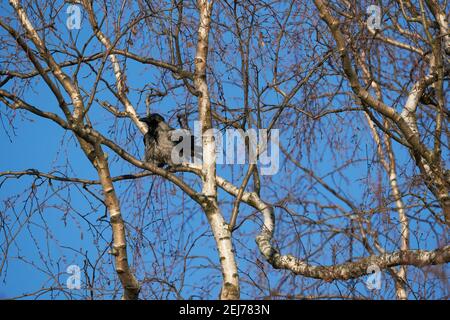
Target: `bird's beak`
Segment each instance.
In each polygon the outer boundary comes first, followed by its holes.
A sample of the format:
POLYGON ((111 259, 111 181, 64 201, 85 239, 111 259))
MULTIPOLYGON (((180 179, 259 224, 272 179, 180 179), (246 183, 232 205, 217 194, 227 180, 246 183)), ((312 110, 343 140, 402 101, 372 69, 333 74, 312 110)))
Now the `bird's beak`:
POLYGON ((147 122, 149 120, 145 117, 141 117, 140 119, 139 117, 139 121, 143 122, 147 122))

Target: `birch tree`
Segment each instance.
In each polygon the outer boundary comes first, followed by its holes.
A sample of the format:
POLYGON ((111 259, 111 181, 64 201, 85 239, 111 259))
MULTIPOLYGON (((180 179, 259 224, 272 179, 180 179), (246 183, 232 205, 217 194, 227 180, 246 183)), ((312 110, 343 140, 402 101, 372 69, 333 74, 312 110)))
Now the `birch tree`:
MULTIPOLYGON (((163 299, 215 298, 226 299, 255 298, 320 299, 390 298, 405 299, 448 298, 448 284, 450 197, 448 106, 450 36, 448 32, 448 3, 433 0, 369 2, 329 1, 173 1, 27 1, 11 0, 2 4, 1 30, 0 104, 5 143, 12 143, 31 128, 41 128, 27 138, 28 144, 42 143, 48 129, 61 135, 60 141, 52 135, 40 151, 47 159, 39 164, 25 157, 26 168, 0 168, 2 197, 0 274, 8 284, 12 266, 22 262, 47 277, 41 287, 18 296, 82 298, 163 299), (161 113, 172 126, 192 130, 199 124, 203 162, 161 167, 144 160, 142 138, 148 128, 138 119, 150 113, 161 113), (257 163, 224 163, 221 151, 230 130, 242 137, 240 153, 248 160, 253 144, 248 132, 267 131, 268 146, 257 145, 257 163), (83 262, 82 291, 69 290, 61 277, 61 265, 72 259, 83 262), (376 289, 366 284, 374 270, 384 278, 376 289), (276 172, 266 174, 265 151, 278 165, 276 172), (66 237, 53 227, 63 220, 66 237), (67 238, 74 230, 80 230, 80 240, 67 238), (35 250, 28 258, 21 253, 29 247, 35 250), (54 156, 45 153, 56 148, 54 156)), ((9 160, 20 154, 4 154, 9 160)))

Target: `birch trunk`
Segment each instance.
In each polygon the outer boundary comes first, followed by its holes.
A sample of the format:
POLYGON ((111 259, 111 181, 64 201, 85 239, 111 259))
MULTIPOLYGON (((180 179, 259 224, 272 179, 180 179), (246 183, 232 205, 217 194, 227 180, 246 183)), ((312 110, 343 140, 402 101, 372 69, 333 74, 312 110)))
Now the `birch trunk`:
POLYGON ((223 282, 220 295, 220 299, 239 299, 240 293, 237 266, 234 255, 234 251, 231 239, 231 233, 217 203, 216 164, 215 144, 214 137, 211 131, 212 127, 211 108, 209 93, 206 77, 207 59, 209 42, 208 41, 211 20, 212 2, 205 0, 198 0, 199 17, 198 40, 195 61, 195 68, 194 81, 196 90, 198 94, 198 102, 199 116, 202 128, 202 139, 203 157, 202 172, 203 180, 202 193, 205 198, 203 207, 205 211, 215 239, 220 259, 220 262, 223 275, 223 282))

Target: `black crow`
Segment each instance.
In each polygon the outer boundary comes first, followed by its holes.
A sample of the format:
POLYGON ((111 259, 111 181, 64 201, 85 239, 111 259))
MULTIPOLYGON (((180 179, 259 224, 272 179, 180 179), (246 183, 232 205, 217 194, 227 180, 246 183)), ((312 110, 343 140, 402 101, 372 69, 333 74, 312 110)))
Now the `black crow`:
MULTIPOLYGON (((164 167, 165 165, 174 166, 175 164, 172 159, 172 149, 178 144, 182 142, 185 135, 172 138, 175 130, 166 123, 164 118, 160 114, 154 113, 146 117, 138 119, 142 122, 146 123, 149 131, 144 135, 145 155, 145 161, 153 163, 159 167, 164 167)), ((195 152, 195 139, 193 135, 189 134, 191 141, 191 157, 194 157, 195 152)), ((180 153, 179 157, 183 159, 183 154, 180 153)))

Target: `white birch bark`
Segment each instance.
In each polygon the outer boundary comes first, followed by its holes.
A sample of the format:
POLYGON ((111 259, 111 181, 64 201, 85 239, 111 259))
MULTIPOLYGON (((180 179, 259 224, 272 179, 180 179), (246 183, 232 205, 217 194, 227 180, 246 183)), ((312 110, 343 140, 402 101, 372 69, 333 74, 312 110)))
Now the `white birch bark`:
POLYGON ((240 294, 238 274, 231 237, 231 233, 217 203, 216 168, 216 158, 214 137, 212 134, 212 129, 211 106, 207 81, 206 74, 210 26, 211 22, 212 2, 205 0, 199 0, 197 3, 199 14, 198 39, 195 60, 195 69, 194 80, 195 88, 198 94, 198 104, 199 116, 202 128, 202 143, 203 153, 202 176, 203 181, 202 190, 202 194, 205 199, 203 206, 213 233, 217 245, 223 277, 223 283, 220 295, 220 299, 238 299, 240 294))

